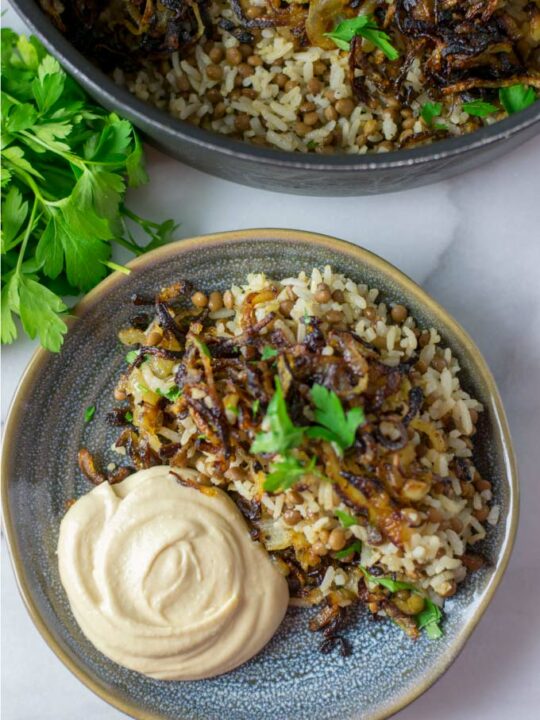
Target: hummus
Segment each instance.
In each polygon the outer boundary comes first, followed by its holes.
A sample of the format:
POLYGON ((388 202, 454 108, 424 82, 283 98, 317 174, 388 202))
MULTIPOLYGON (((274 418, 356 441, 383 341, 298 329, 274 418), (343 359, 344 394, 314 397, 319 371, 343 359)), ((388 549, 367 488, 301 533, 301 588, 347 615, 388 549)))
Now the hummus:
POLYGON ((250 659, 270 640, 284 617, 288 603, 288 585, 260 545, 252 541, 241 513, 225 493, 213 488, 206 493, 179 484, 168 468, 159 466, 137 472, 117 485, 101 484, 80 499, 69 509, 61 523, 58 550, 60 576, 75 617, 84 634, 100 651, 119 664, 158 679, 185 680, 207 678, 229 671, 250 659))

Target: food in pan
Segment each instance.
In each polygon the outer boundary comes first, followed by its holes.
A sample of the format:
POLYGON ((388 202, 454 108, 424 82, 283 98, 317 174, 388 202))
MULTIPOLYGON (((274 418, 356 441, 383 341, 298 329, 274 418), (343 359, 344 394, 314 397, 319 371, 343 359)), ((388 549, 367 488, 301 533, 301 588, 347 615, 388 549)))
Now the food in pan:
POLYGON ((292 151, 327 153, 385 152, 467 133, 534 103, 540 83, 540 6, 537 0, 312 0, 306 2, 278 0, 118 0, 114 2, 41 0, 42 5, 73 43, 139 97, 195 125, 261 145, 292 151))

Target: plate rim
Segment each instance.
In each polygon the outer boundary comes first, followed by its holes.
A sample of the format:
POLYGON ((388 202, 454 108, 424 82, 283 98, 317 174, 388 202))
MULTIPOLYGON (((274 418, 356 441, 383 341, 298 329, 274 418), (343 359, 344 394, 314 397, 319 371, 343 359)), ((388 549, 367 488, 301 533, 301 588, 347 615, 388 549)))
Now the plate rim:
MULTIPOLYGON (((308 231, 274 228, 252 228, 206 234, 177 240, 130 261, 125 265, 131 270, 142 270, 167 258, 203 246, 210 247, 247 241, 257 242, 271 240, 279 243, 306 242, 344 253, 357 263, 363 263, 398 281, 407 296, 411 295, 451 329, 472 359, 488 389, 497 432, 501 439, 508 474, 509 510, 506 529, 500 553, 494 566, 494 571, 472 613, 454 642, 441 656, 434 670, 424 674, 421 681, 406 693, 402 693, 382 711, 363 716, 364 720, 383 720, 396 714, 422 695, 448 670, 458 656, 490 604, 508 565, 516 536, 519 514, 519 481, 517 463, 505 410, 494 378, 482 354, 470 336, 450 313, 404 272, 372 251, 350 242, 328 235, 308 231)), ((19 412, 32 385, 33 379, 51 353, 39 346, 34 352, 19 381, 9 407, 3 434, 0 473, 0 485, 2 500, 2 517, 8 552, 19 592, 28 613, 38 631, 49 647, 69 671, 89 689, 112 706, 131 717, 141 720, 162 720, 162 716, 149 711, 141 711, 136 704, 117 696, 113 688, 108 688, 93 678, 86 668, 75 661, 56 639, 38 609, 27 581, 23 560, 18 551, 8 495, 10 467, 7 448, 17 428, 19 412)), ((100 300, 101 296, 116 287, 129 282, 129 275, 115 271, 104 279, 79 302, 67 320, 68 327, 75 323, 100 300)))

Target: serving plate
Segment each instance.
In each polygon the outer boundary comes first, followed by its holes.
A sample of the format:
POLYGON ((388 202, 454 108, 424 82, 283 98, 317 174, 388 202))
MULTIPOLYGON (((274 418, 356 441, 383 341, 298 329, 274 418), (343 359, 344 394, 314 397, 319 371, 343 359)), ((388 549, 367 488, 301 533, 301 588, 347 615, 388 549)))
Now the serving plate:
POLYGON ((451 664, 483 614, 507 565, 516 528, 518 512, 517 474, 507 423, 495 383, 477 348, 458 324, 417 285, 392 266, 364 249, 329 237, 297 231, 273 230, 244 230, 195 238, 171 244, 131 262, 131 275, 115 273, 107 278, 79 304, 61 353, 56 355, 38 349, 24 375, 7 420, 2 461, 2 498, 5 529, 21 593, 35 624, 58 657, 92 690, 119 709, 143 720, 332 720, 374 720, 392 715, 427 689, 451 664), (71 613, 59 579, 56 556, 59 525, 68 501, 91 488, 77 469, 76 454, 83 443, 107 463, 115 432, 106 424, 105 415, 115 402, 111 396, 127 350, 117 341, 117 329, 138 311, 128 300, 133 293, 148 294, 183 277, 203 290, 223 289, 257 270, 282 278, 326 263, 356 280, 380 288, 384 297, 405 304, 423 327, 435 325, 462 365, 462 385, 486 407, 479 424, 475 465, 493 484, 496 501, 501 505, 501 518, 481 549, 491 564, 468 579, 448 603, 443 639, 433 642, 425 636, 413 643, 391 622, 373 622, 362 611, 347 635, 355 650, 350 658, 318 653, 318 638, 306 629, 309 610, 290 610, 280 630, 262 653, 226 676, 198 682, 159 682, 123 668, 101 655, 81 633, 71 613), (83 417, 86 406, 97 405, 94 421, 85 425, 83 417))
POLYGON ((327 196, 350 196, 375 194, 404 190, 440 181, 469 170, 512 150, 540 131, 540 101, 525 110, 468 135, 447 139, 409 150, 363 155, 338 154, 331 156, 287 152, 256 146, 196 127, 138 99, 126 89, 118 87, 113 81, 86 58, 56 29, 35 0, 9 0, 25 22, 70 73, 98 102, 132 121, 152 144, 172 156, 208 173, 243 184, 281 192, 327 196))

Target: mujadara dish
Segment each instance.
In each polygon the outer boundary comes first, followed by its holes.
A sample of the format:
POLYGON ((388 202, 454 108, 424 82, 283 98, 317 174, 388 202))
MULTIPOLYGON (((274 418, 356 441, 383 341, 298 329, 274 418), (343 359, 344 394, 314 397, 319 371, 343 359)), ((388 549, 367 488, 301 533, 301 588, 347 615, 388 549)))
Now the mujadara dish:
POLYGON ((206 294, 181 281, 157 291, 155 297, 133 296, 134 313, 130 326, 120 329, 119 339, 130 348, 114 394, 116 404, 108 419, 119 430, 113 448, 119 461, 100 468, 99 448, 81 448, 79 467, 96 488, 74 503, 63 520, 59 548, 61 576, 80 626, 98 647, 118 662, 163 679, 203 677, 227 671, 260 650, 279 626, 288 604, 314 609, 308 620, 323 653, 352 651, 346 632, 357 612, 368 612, 374 620, 395 622, 413 642, 424 632, 433 642, 444 633, 443 601, 458 592, 459 584, 486 561, 475 546, 498 521, 500 507, 493 502, 491 483, 474 467, 474 437, 482 406, 460 386, 459 363, 434 328, 419 328, 405 306, 381 302, 377 289, 358 284, 327 267, 277 281, 263 274, 249 274, 244 285, 206 294), (191 635, 186 650, 184 631, 191 635))
POLYGON ((540 0, 145 0, 85 1, 40 0, 42 6, 72 42, 139 98, 165 110, 181 120, 260 145, 288 151, 366 153, 408 148, 441 138, 469 133, 534 103, 540 83, 540 0))

